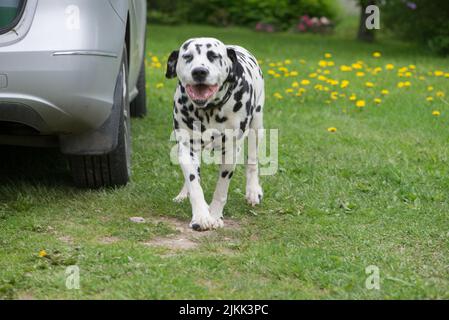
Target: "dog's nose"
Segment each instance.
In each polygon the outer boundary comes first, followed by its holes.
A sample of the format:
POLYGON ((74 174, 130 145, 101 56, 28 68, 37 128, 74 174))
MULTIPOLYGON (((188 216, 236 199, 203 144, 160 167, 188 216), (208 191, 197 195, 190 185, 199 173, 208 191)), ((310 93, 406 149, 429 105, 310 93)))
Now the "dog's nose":
POLYGON ((203 82, 209 74, 209 70, 203 67, 198 67, 192 70, 192 76, 195 81, 199 82, 203 82))

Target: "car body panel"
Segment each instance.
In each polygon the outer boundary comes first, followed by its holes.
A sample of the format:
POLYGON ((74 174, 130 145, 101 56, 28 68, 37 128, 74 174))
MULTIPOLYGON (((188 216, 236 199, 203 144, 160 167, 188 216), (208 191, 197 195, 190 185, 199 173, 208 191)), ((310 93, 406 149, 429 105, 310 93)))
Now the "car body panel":
MULTIPOLYGON (((134 93, 131 98, 136 95, 136 86, 139 69, 144 55, 144 48, 146 17, 142 16, 142 10, 146 10, 146 2, 142 0, 117 1, 101 0, 28 0, 22 18, 13 30, 0 36, 0 121, 11 121, 12 113, 8 115, 9 119, 2 119, 2 105, 14 103, 24 105, 38 113, 43 120, 37 129, 42 135, 77 135, 98 129, 110 117, 113 104, 114 92, 121 61, 126 32, 126 24, 129 15, 130 42, 129 77, 129 86, 134 93)), ((25 122, 18 113, 16 122, 25 122)), ((31 127, 37 124, 22 123, 31 127)))

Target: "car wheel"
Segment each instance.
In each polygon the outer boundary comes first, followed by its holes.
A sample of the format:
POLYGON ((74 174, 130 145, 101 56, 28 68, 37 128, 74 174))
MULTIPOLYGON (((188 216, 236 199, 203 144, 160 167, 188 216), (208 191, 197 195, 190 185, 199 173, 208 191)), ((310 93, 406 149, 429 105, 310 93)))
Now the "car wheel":
POLYGON ((120 100, 113 103, 118 103, 121 107, 121 111, 118 134, 118 143, 116 148, 109 153, 104 155, 82 156, 70 156, 69 161, 73 178, 76 185, 83 188, 94 188, 123 186, 128 183, 131 175, 131 144, 130 121, 130 110, 128 80, 128 64, 126 51, 125 47, 120 71, 117 81, 117 90, 121 91, 120 100))
POLYGON ((141 69, 139 75, 139 77, 137 83, 138 94, 135 98, 131 103, 131 107, 130 108, 132 117, 138 117, 142 118, 147 114, 146 91, 146 80, 145 63, 146 62, 142 61, 141 69))

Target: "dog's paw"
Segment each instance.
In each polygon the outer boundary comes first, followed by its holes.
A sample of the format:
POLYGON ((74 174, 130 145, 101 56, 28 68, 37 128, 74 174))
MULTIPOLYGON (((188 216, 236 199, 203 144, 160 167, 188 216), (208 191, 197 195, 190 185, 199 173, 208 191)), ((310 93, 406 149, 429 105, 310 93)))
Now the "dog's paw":
POLYGON ((254 206, 260 204, 263 197, 263 192, 261 187, 259 186, 261 185, 257 185, 253 186, 248 186, 246 192, 246 199, 249 205, 254 206))
POLYGON ((178 195, 174 198, 173 197, 173 202, 180 203, 185 200, 188 196, 188 193, 187 188, 183 188, 178 195))
POLYGON ((223 219, 221 218, 215 218, 209 215, 202 215, 193 218, 190 224, 190 226, 193 230, 198 231, 203 231, 212 230, 225 227, 224 226, 223 219))

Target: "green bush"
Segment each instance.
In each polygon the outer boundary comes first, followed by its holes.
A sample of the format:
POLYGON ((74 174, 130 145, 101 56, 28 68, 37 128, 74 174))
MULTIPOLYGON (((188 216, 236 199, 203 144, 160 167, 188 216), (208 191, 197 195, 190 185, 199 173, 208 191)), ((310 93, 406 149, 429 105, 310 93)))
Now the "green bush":
POLYGON ((325 16, 330 19, 336 18, 338 8, 335 1, 331 0, 193 0, 189 1, 181 0, 166 1, 156 0, 149 0, 149 16, 150 22, 160 22, 151 17, 155 15, 152 11, 159 12, 157 16, 166 15, 172 16, 173 21, 200 24, 209 24, 219 26, 237 25, 253 27, 259 22, 272 24, 276 29, 283 30, 291 28, 294 24, 298 22, 300 16, 305 15, 321 17, 325 16))
POLYGON ((449 55, 449 1, 445 0, 412 0, 408 1, 404 0, 390 0, 385 3, 381 9, 381 17, 384 21, 386 26, 393 30, 396 34, 407 40, 418 41, 427 45, 433 51, 443 55, 449 55))

